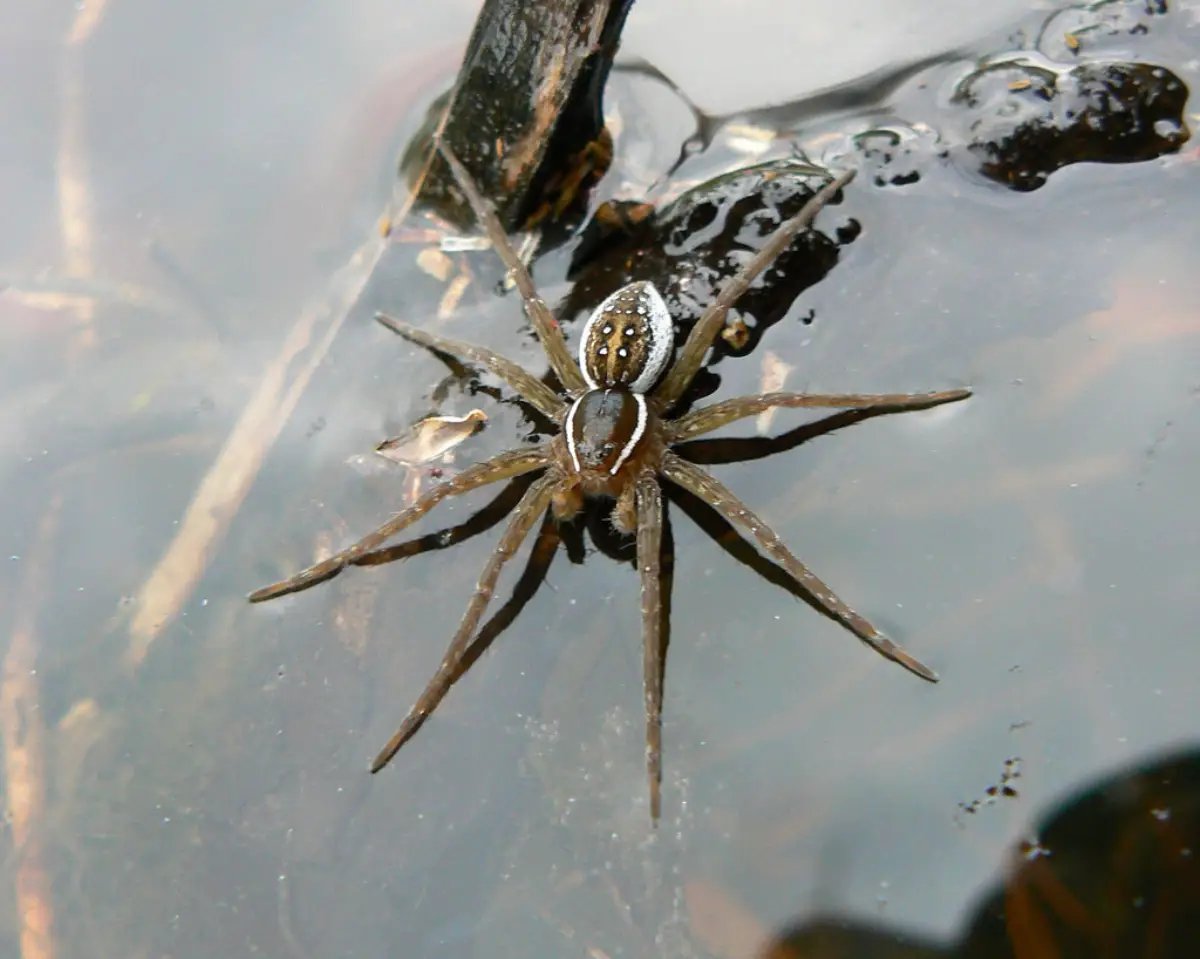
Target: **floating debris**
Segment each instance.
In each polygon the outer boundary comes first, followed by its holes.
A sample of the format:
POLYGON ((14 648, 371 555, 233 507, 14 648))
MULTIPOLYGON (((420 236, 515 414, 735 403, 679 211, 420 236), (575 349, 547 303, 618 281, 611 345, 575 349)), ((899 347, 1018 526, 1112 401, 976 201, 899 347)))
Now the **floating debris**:
POLYGON ((960 813, 955 815, 961 827, 962 823, 958 817, 962 814, 973 815, 979 812, 983 807, 993 805, 1000 798, 1017 798, 1019 794, 1014 784, 1020 777, 1021 757, 1011 757, 1005 761, 999 781, 987 787, 983 796, 967 802, 958 802, 960 813))
POLYGON ((416 258, 417 266, 427 274, 444 283, 448 281, 453 273, 454 261, 441 250, 435 247, 427 247, 419 252, 416 258))
MULTIPOLYGON (((782 390, 788 377, 794 366, 786 362, 775 352, 768 350, 763 357, 760 384, 760 393, 778 392, 782 390)), ((756 430, 761 435, 765 435, 768 431, 775 412, 775 407, 764 411, 756 417, 756 430)))
POLYGON ((376 453, 393 462, 407 466, 419 466, 444 455, 476 432, 488 417, 481 409, 474 409, 462 416, 430 416, 418 422, 403 434, 386 440, 375 448, 376 453))

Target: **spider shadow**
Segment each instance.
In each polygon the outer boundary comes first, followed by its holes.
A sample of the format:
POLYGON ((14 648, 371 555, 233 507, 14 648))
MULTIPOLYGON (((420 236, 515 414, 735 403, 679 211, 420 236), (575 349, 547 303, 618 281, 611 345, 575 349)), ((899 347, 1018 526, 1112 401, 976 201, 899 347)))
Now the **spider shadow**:
MULTIPOLYGON (((635 537, 616 530, 610 520, 612 500, 590 500, 579 516, 569 522, 557 523, 548 509, 527 560, 506 602, 483 624, 452 674, 452 684, 464 676, 498 637, 509 628, 544 583, 561 544, 571 564, 582 565, 588 555, 585 532, 597 551, 623 564, 636 565, 635 537)), ((782 567, 765 556, 706 502, 669 482, 663 488, 668 502, 676 506, 727 554, 771 584, 780 587, 835 623, 839 621, 782 567)), ((889 412, 866 409, 840 412, 800 426, 775 437, 705 439, 685 442, 675 447, 676 452, 695 463, 705 465, 755 461, 796 448, 810 440, 889 412)), ((365 554, 354 563, 360 566, 380 566, 451 547, 494 528, 511 513, 537 475, 519 476, 462 523, 365 554)), ((661 571, 660 663, 664 664, 669 646, 675 558, 670 508, 664 510, 661 571)))
MULTIPOLYGON (((523 417, 531 426, 531 437, 536 440, 553 434, 557 428, 556 424, 525 399, 486 383, 478 368, 434 347, 425 347, 426 351, 447 368, 448 374, 431 393, 432 397, 437 403, 445 399, 449 383, 455 383, 465 396, 485 395, 498 404, 513 406, 520 410, 523 417)), ((541 379, 554 389, 561 388, 552 370, 541 379)), ((522 491, 529 485, 525 482, 522 491)))
MULTIPOLYGON (((807 442, 875 417, 889 415, 886 409, 846 410, 799 426, 774 437, 739 437, 692 440, 674 447, 675 451, 690 461, 704 466, 750 462, 795 449, 807 442)), ((676 506, 728 555, 766 581, 786 591, 832 622, 840 624, 840 620, 782 567, 764 555, 720 514, 693 494, 673 485, 665 485, 667 500, 676 506)))
MULTIPOLYGON (((565 539, 551 512, 547 510, 524 567, 508 599, 483 625, 451 675, 451 682, 455 683, 464 676, 496 639, 510 626, 545 581, 553 561, 565 539)), ((426 553, 449 548, 493 528, 510 514, 536 476, 528 475, 513 480, 504 487, 501 492, 464 522, 390 547, 382 548, 366 554, 355 565, 370 566, 383 565, 426 553)), ((567 546, 568 557, 572 556, 572 548, 567 546)))

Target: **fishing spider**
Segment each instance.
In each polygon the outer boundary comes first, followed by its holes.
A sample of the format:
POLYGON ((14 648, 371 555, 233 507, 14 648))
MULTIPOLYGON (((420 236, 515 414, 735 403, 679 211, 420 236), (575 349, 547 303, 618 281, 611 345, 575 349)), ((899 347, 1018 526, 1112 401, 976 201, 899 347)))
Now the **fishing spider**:
POLYGON ((284 581, 257 590, 248 597, 254 603, 308 588, 337 574, 348 565, 367 563, 369 554, 449 497, 535 471, 543 474, 527 488, 480 578, 460 624, 437 670, 397 731, 372 764, 372 773, 381 770, 421 726, 454 684, 502 568, 548 508, 560 522, 576 516, 587 497, 615 498, 612 522, 619 531, 636 535, 636 562, 640 574, 647 760, 652 822, 660 815, 661 733, 664 657, 660 636, 663 499, 660 480, 676 484, 711 506, 730 523, 743 529, 829 614, 875 650, 928 681, 937 681, 937 675, 852 609, 788 550, 776 533, 716 478, 671 450, 674 445, 775 407, 902 411, 922 409, 969 397, 969 388, 914 394, 816 395, 776 392, 725 400, 674 418, 669 415, 692 381, 729 310, 752 283, 855 175, 850 169, 821 188, 796 216, 781 224, 737 274, 728 280, 691 330, 673 367, 674 327, 666 305, 651 282, 631 283, 609 296, 591 315, 582 330, 578 364, 568 351, 562 331, 509 242, 495 214, 451 149, 436 143, 462 191, 514 281, 537 336, 564 391, 563 397, 521 366, 487 349, 429 333, 379 313, 377 320, 414 344, 485 367, 558 426, 561 432, 540 446, 503 452, 438 485, 355 544, 284 581))

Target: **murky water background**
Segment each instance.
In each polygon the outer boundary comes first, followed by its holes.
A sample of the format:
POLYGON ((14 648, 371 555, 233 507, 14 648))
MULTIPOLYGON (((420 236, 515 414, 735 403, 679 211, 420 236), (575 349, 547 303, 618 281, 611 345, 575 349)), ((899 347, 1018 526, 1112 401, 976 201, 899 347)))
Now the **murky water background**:
MULTIPOLYGON (((751 955, 772 927, 819 912, 864 916, 948 938, 1036 812, 1081 779, 1197 733, 1194 490, 1200 471, 1200 337, 1195 148, 1138 166, 1070 166, 1024 196, 931 163, 915 186, 881 190, 862 180, 820 222, 829 230, 856 218, 865 232, 762 344, 793 367, 787 388, 829 392, 929 390, 969 383, 978 395, 956 407, 869 421, 768 459, 714 468, 824 579, 943 676, 936 688, 922 684, 733 561, 677 510, 674 627, 666 680, 664 826, 651 838, 645 785, 637 589, 635 571, 595 552, 580 566, 556 557, 545 585, 392 766, 375 778, 365 771, 439 660, 496 534, 396 565, 350 573, 294 599, 251 609, 243 594, 376 526, 404 499, 406 476, 347 464, 425 413, 485 409, 489 426, 454 452, 459 466, 519 443, 529 430, 517 407, 454 387, 435 405, 429 395, 446 370, 369 322, 379 306, 402 315, 418 294, 398 284, 416 247, 390 249, 358 307, 342 313, 391 192, 395 155, 452 79, 476 10, 464 5, 336 3, 170 6, 115 0, 79 8, 11 3, 0 11, 0 486, 0 615, 9 639, 4 680, 5 785, 12 835, 0 925, 3 955, 366 956, 751 955), (1019 796, 963 812, 1019 756, 1019 796), (28 929, 53 921, 44 953, 28 929)), ((1012 1, 969 14, 940 0, 841 4, 827 16, 764 2, 635 6, 622 54, 653 62, 712 114, 775 104, 955 48, 969 57, 1004 51, 1045 5, 1012 1)), ((444 328, 540 367, 514 299, 493 297, 494 263, 444 328)), ((687 131, 676 95, 617 73, 609 103, 647 137, 617 147, 673 157, 687 131)), ((1179 2, 1166 29, 1138 46, 1196 87, 1198 6, 1179 2)), ((721 398, 758 389, 759 355, 721 364, 721 398)), ((441 508, 417 532, 462 522, 483 496, 441 508)), ((566 252, 541 261, 537 279, 561 294, 566 252)), ((893 96, 894 116, 919 95, 920 77, 893 96)), ((856 133, 866 121, 824 116, 818 125, 856 133)), ((804 422, 781 410, 773 434, 804 422)), ((684 172, 712 175, 701 155, 684 172)))

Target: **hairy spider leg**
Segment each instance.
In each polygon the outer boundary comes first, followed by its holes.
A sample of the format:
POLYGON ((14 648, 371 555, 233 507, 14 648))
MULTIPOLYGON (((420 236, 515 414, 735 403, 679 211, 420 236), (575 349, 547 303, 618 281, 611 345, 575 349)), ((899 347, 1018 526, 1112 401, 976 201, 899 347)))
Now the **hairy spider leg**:
POLYGON ((510 273, 524 303, 527 314, 556 375, 566 390, 573 393, 586 390, 587 386, 579 366, 568 350, 561 328, 549 307, 537 292, 528 270, 511 245, 491 205, 480 193, 469 173, 447 143, 438 135, 435 139, 436 147, 447 162, 459 186, 497 253, 510 273))
POLYGON ((395 734, 372 763, 371 772, 377 772, 387 764, 406 741, 413 736, 444 697, 457 677, 457 670, 469 648, 477 626, 493 595, 496 582, 504 566, 517 550, 534 524, 549 506, 551 497, 562 477, 552 468, 526 491, 500 541, 485 565, 457 632, 451 641, 437 670, 395 734))
MULTIPOLYGON (((491 644, 515 619, 536 593, 543 582, 556 555, 561 541, 557 522, 550 510, 543 512, 544 519, 524 569, 508 600, 479 630, 470 641, 455 665, 448 674, 448 681, 438 698, 427 703, 426 718, 431 715, 452 686, 462 678, 491 644)), ((371 771, 378 772, 390 761, 401 746, 415 735, 416 729, 412 729, 398 746, 386 748, 376 759, 371 771)))
POLYGON ((535 539, 524 569, 514 586, 507 601, 480 627, 463 658, 455 680, 462 677, 480 654, 503 632, 512 624, 543 583, 558 552, 562 539, 558 522, 551 509, 543 512, 543 521, 535 539))
POLYGON ((665 412, 680 399, 701 367, 705 354, 725 321, 728 311, 749 288, 755 279, 771 264, 799 233, 808 227, 819 212, 854 178, 856 171, 851 168, 823 186, 804 206, 799 213, 779 226, 762 247, 721 289, 714 300, 693 326, 677 360, 655 392, 660 411, 665 412))
POLYGON ((742 419, 755 416, 770 408, 814 408, 869 409, 903 412, 926 409, 947 403, 960 401, 973 395, 969 387, 950 390, 901 394, 812 394, 781 392, 766 393, 729 399, 693 411, 668 424, 670 442, 674 443, 700 436, 742 419))
POLYGON ((549 418, 559 420, 566 409, 566 404, 555 392, 515 362, 489 349, 427 332, 381 312, 374 316, 379 323, 412 343, 443 354, 478 364, 503 380, 523 398, 549 418))
POLYGON ((939 677, 933 671, 888 638, 867 620, 847 605, 818 577, 809 570, 782 542, 778 535, 726 487, 706 471, 668 450, 663 455, 661 473, 668 480, 682 487, 713 507, 733 525, 749 531, 767 555, 781 565, 827 611, 853 633, 882 655, 900 664, 922 678, 935 683, 939 677))
POLYGON ((473 465, 446 482, 432 488, 411 505, 351 546, 283 581, 260 588, 249 595, 249 600, 256 603, 306 589, 331 578, 383 544, 387 540, 423 516, 444 499, 486 485, 546 467, 551 463, 551 455, 546 445, 527 449, 506 451, 485 462, 473 465))
POLYGON ((665 659, 661 633, 662 585, 661 572, 663 516, 662 491, 655 474, 648 470, 639 475, 636 482, 637 516, 636 558, 640 575, 643 649, 644 696, 646 720, 646 756, 650 793, 650 809, 652 821, 657 823, 660 817, 662 768, 662 713, 665 659))
POLYGON ((507 484, 488 502, 479 508, 464 522, 436 530, 391 546, 380 547, 360 557, 355 565, 362 567, 373 567, 409 559, 427 553, 449 549, 490 530, 508 518, 531 482, 529 473, 524 478, 518 477, 507 484))

